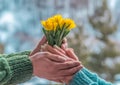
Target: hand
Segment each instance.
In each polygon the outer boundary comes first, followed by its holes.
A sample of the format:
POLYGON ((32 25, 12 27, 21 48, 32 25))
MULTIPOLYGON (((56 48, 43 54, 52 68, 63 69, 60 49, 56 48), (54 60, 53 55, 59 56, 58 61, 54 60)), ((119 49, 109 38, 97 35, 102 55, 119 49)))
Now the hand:
POLYGON ((59 55, 66 57, 65 58, 70 60, 71 59, 72 60, 79 61, 79 60, 75 53, 74 54, 74 50, 71 48, 66 48, 66 41, 63 45, 62 43, 62 48, 59 47, 55 45, 54 47, 50 46, 51 45, 46 44, 43 46, 41 46, 42 51, 47 52, 48 52, 59 55))
POLYGON ((60 80, 65 80, 71 78, 71 74, 72 75, 81 68, 80 63, 76 61, 67 61, 66 63, 66 58, 65 58, 62 56, 54 54, 47 52, 39 52, 35 54, 31 56, 30 57, 31 62, 32 60, 33 68, 33 73, 34 75, 39 77, 48 79, 54 81, 58 82, 62 82, 62 83, 64 82, 60 80))
MULTIPOLYGON (((65 48, 64 50, 60 48, 57 46, 55 46, 53 47, 47 44, 45 44, 45 45, 41 47, 42 51, 49 52, 53 54, 59 55, 62 56, 67 59, 66 62, 70 61, 73 62, 79 62, 77 57, 76 57, 74 53, 73 55, 73 50, 71 49, 67 49, 65 48), (64 51, 65 50, 67 51, 64 51), (69 56, 69 57, 68 58, 68 56, 69 56)), ((80 70, 83 66, 80 64, 79 66, 81 67, 79 69, 75 71, 76 72, 72 74, 68 74, 71 76, 67 76, 64 78, 65 79, 60 81, 64 81, 65 83, 69 83, 69 82, 72 78, 75 73, 80 70)), ((73 67, 75 68, 79 67, 77 66, 78 67, 73 67)), ((71 67, 71 69, 72 69, 72 68, 71 67)))
POLYGON ((30 53, 30 55, 34 55, 35 53, 40 52, 41 46, 42 45, 46 43, 47 41, 45 36, 43 36, 41 40, 39 42, 35 49, 30 53))
POLYGON ((67 39, 65 37, 61 46, 61 48, 60 48, 56 46, 55 45, 56 49, 60 49, 65 51, 65 52, 68 56, 68 57, 73 59, 77 61, 79 61, 79 60, 75 53, 74 54, 74 49, 70 48, 68 48, 68 46, 67 39))

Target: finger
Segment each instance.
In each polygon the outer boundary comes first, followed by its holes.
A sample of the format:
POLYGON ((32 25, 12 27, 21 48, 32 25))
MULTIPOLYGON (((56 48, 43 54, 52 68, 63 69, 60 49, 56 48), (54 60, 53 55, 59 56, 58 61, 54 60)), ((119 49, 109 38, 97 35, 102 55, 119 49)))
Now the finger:
POLYGON ((49 55, 51 56, 47 55, 47 59, 48 57, 51 61, 52 59, 52 63, 53 61, 58 62, 65 62, 66 60, 67 59, 63 57, 58 55, 53 54, 49 55))
POLYGON ((56 49, 47 44, 45 45, 45 49, 49 51, 51 53, 59 55, 66 57, 63 53, 60 52, 56 49))
POLYGON ((62 70, 68 69, 76 66, 80 65, 80 62, 74 61, 67 61, 64 63, 57 63, 56 66, 57 69, 62 70))
POLYGON ((46 37, 44 35, 41 40, 39 42, 37 46, 38 49, 42 48, 41 47, 41 45, 44 45, 47 41, 46 37))
POLYGON ((44 49, 44 51, 47 51, 54 54, 59 55, 62 57, 66 58, 66 60, 72 60, 64 54, 59 51, 51 46, 47 44, 45 44, 44 49))
POLYGON ((37 58, 35 59, 39 59, 39 56, 40 57, 43 56, 45 57, 43 58, 46 58, 50 60, 52 64, 53 62, 54 61, 62 63, 66 61, 66 58, 62 57, 58 55, 52 54, 48 52, 39 52, 37 53, 33 56, 37 56, 38 58, 37 58))
POLYGON ((65 80, 64 76, 63 77, 59 77, 49 78, 47 79, 53 81, 60 83, 67 83, 65 82, 64 82, 64 78, 65 80))
POLYGON ((70 81, 70 79, 71 81, 73 76, 72 75, 70 76, 66 76, 60 77, 56 79, 57 78, 50 79, 53 81, 61 83, 66 83, 67 85, 70 81))
POLYGON ((67 43, 67 39, 65 37, 62 42, 63 43, 67 43))
POLYGON ((62 43, 61 47, 65 52, 66 47, 67 46, 63 44, 62 43))
POLYGON ((66 52, 62 49, 56 45, 54 45, 54 48, 60 52, 64 54, 66 54, 66 52))
POLYGON ((63 82, 59 79, 49 79, 50 81, 54 81, 60 83, 65 83, 63 82))
POLYGON ((41 45, 45 44, 47 41, 46 37, 44 35, 41 40, 39 42, 37 46, 40 47, 41 47, 41 45))
POLYGON ((45 49, 45 45, 41 45, 41 51, 44 52, 49 52, 47 51, 49 50, 45 49))
POLYGON ((84 66, 80 65, 69 69, 63 70, 58 74, 65 76, 69 76, 74 74, 80 70, 80 69, 84 66))
POLYGON ((36 47, 30 54, 30 55, 34 55, 36 53, 40 51, 41 47, 41 45, 45 44, 47 41, 46 37, 44 35, 36 47))
POLYGON ((67 39, 65 38, 64 37, 63 42, 61 46, 61 47, 64 51, 68 46, 67 39))
POLYGON ((67 49, 66 48, 66 52, 69 57, 75 60, 79 61, 78 57, 77 57, 73 51, 73 49, 69 49, 71 48, 67 49))

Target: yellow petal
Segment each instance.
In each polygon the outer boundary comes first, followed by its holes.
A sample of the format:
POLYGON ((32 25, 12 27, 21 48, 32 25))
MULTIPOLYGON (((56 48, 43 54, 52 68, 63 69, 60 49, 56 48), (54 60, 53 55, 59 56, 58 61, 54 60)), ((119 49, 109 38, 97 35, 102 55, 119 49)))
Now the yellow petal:
POLYGON ((61 29, 64 25, 68 28, 65 28, 69 30, 70 30, 76 27, 76 26, 73 20, 68 18, 64 19, 65 18, 61 18, 63 17, 59 14, 55 15, 54 16, 49 18, 45 21, 41 21, 41 23, 45 29, 45 30, 49 30, 49 31, 53 30, 56 31, 57 29, 58 24, 61 29), (70 27, 67 27, 68 25, 70 27))
POLYGON ((76 27, 76 26, 75 22, 71 19, 69 19, 69 18, 65 20, 66 26, 70 26, 66 29, 70 30, 76 27))

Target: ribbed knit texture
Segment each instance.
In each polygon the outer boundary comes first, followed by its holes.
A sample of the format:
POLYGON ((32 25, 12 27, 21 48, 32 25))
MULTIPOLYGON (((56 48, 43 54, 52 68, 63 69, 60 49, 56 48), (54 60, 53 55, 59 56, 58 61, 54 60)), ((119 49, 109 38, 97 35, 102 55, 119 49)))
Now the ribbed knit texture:
POLYGON ((85 68, 81 70, 83 72, 93 81, 98 83, 98 85, 113 85, 111 83, 106 81, 103 79, 102 79, 96 74, 92 72, 85 68))
MULTIPOLYGON (((7 67, 11 70, 9 71, 7 71, 6 74, 9 74, 9 80, 5 75, 3 78, 0 82, 0 85, 2 85, 2 83, 6 83, 3 85, 15 85, 19 83, 24 82, 30 79, 32 75, 32 70, 33 70, 31 61, 30 60, 28 56, 30 52, 26 51, 26 52, 19 53, 7 55, 4 55, 4 57, 0 57, 0 59, 4 58, 6 61, 8 65, 9 66, 6 65, 2 68, 7 67), (2 81, 4 79, 7 81, 2 81)), ((1 75, 5 73, 3 71, 1 75)), ((2 65, 1 63, 0 66, 2 65)), ((1 69, 0 71, 1 73, 1 69)))
POLYGON ((90 78, 92 81, 97 82, 98 82, 98 78, 97 80, 96 76, 97 78, 97 74, 93 73, 87 69, 85 68, 81 69, 81 70, 85 75, 86 73, 86 76, 90 78))
POLYGON ((0 58, 0 85, 4 85, 6 82, 7 84, 7 80, 8 82, 11 77, 11 73, 12 73, 10 69, 9 65, 6 59, 1 57, 0 58))
POLYGON ((91 79, 86 76, 86 74, 85 74, 81 71, 80 71, 76 73, 73 78, 69 84, 70 85, 97 85, 97 83, 92 81, 91 79))
POLYGON ((90 71, 85 68, 82 68, 80 71, 75 74, 73 78, 70 82, 69 85, 114 85, 102 79, 97 75, 94 73, 90 71))

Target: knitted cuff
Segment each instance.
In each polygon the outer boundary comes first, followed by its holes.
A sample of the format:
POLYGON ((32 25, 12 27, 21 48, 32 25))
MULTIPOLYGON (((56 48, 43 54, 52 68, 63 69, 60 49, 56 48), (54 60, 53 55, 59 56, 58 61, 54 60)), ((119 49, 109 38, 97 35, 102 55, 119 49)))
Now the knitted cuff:
POLYGON ((85 74, 86 74, 87 78, 88 77, 95 82, 99 83, 97 84, 100 85, 113 85, 111 83, 106 81, 103 79, 102 79, 96 74, 90 71, 84 67, 81 71, 85 74))
MULTIPOLYGON (((4 55, 5 58, 8 58, 19 55, 30 55, 31 51, 23 51, 25 52, 13 53, 12 53, 8 55, 4 55)), ((2 54, 2 56, 3 56, 3 55, 2 54)))
POLYGON ((8 62, 9 66, 11 70, 11 74, 12 76, 8 83, 5 85, 9 85, 7 84, 12 85, 16 85, 16 83, 21 83, 26 81, 30 79, 32 75, 33 71, 31 70, 33 70, 31 61, 30 60, 28 56, 29 55, 12 55, 12 57, 10 57, 6 58, 8 62))
POLYGON ((98 84, 90 79, 81 71, 78 72, 74 75, 72 80, 70 81, 69 85, 98 85, 98 84))
POLYGON ((98 85, 114 85, 112 83, 108 82, 103 79, 99 78, 98 81, 98 85))
POLYGON ((98 78, 97 74, 94 73, 90 71, 84 67, 84 68, 81 69, 81 70, 85 75, 86 73, 86 76, 90 78, 92 81, 97 82, 98 82, 97 76, 98 78))
POLYGON ((0 57, 0 85, 3 85, 8 82, 11 77, 11 71, 8 63, 6 59, 2 57, 0 57))

